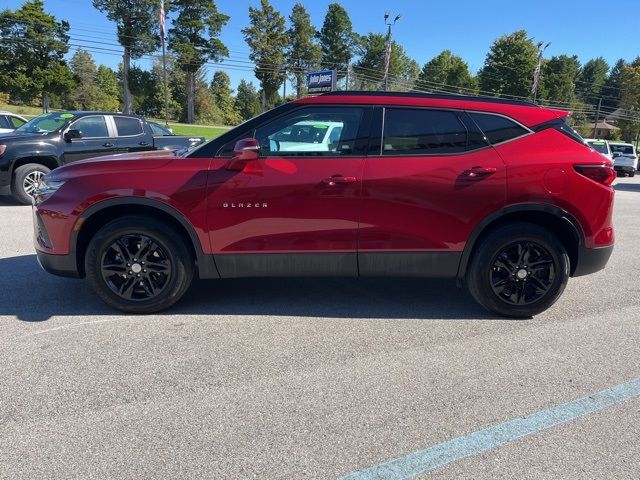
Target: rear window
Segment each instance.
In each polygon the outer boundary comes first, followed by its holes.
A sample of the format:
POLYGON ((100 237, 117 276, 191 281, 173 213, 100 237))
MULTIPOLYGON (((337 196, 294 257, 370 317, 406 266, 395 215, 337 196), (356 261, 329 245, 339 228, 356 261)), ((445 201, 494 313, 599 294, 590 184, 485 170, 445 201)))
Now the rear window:
POLYGON ((522 136, 530 132, 526 128, 507 118, 502 116, 482 113, 468 112, 470 116, 477 124, 491 144, 496 144, 522 136))
POLYGON ((605 142, 597 141, 588 141, 589 146, 591 147, 598 152, 604 154, 608 154, 609 152, 607 148, 607 144, 605 142))
POLYGON ((423 109, 387 108, 385 112, 382 155, 415 154, 446 154, 463 152, 467 150, 467 131, 454 112, 423 109))
POLYGON ((118 136, 132 136, 139 135, 143 133, 143 128, 142 124, 140 120, 136 118, 126 117, 120 117, 116 116, 114 119, 118 133, 118 136))
POLYGON ((611 149, 612 153, 620 153, 624 155, 634 155, 634 150, 632 145, 620 145, 610 144, 611 149))

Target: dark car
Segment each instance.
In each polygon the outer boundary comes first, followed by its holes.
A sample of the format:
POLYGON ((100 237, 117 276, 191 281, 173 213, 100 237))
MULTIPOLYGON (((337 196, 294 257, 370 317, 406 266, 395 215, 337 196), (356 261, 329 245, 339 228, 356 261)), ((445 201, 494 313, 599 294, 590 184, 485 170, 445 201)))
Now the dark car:
POLYGON ((82 112, 74 111, 49 113, 37 117, 17 128, 14 132, 0 136, 0 187, 10 185, 14 197, 21 203, 29 204, 34 191, 40 178, 51 170, 65 164, 83 159, 119 153, 127 153, 158 150, 176 150, 189 149, 206 141, 203 137, 197 137, 157 134, 145 119, 139 116, 100 112, 82 112))
POLYGON ((41 265, 51 273, 87 278, 97 293, 107 304, 127 312, 149 313, 170 307, 185 293, 195 274, 202 278, 277 276, 405 276, 450 278, 467 285, 475 299, 486 308, 505 316, 528 317, 549 308, 561 295, 570 277, 588 274, 604 268, 615 244, 612 217, 615 173, 611 161, 594 151, 564 122, 569 113, 522 102, 462 96, 341 92, 298 100, 262 114, 179 158, 166 153, 132 154, 64 166, 47 175, 37 191, 34 213, 36 250, 41 265), (338 124, 342 129, 329 145, 297 134, 297 126, 313 125, 319 131, 338 124))

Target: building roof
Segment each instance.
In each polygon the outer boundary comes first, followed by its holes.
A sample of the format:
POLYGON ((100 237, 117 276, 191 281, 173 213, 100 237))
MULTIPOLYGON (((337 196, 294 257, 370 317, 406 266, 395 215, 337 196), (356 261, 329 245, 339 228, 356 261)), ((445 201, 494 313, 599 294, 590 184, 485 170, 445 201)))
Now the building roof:
POLYGON ((596 129, 601 130, 617 131, 621 129, 617 127, 606 122, 606 120, 603 120, 596 123, 596 129))

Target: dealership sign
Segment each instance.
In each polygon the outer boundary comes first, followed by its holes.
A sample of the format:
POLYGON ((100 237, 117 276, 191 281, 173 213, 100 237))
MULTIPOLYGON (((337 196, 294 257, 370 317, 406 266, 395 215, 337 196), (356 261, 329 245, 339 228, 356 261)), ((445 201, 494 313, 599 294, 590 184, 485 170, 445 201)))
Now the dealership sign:
POLYGON ((335 70, 325 70, 327 71, 312 72, 307 75, 307 81, 308 93, 312 94, 317 93, 331 92, 335 90, 336 82, 336 74, 335 70))

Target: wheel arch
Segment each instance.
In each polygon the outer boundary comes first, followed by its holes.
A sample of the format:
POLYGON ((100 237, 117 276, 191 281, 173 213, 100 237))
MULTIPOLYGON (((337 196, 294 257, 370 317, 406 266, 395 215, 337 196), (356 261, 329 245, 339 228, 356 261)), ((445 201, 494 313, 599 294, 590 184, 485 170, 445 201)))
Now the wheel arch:
POLYGON ((580 247, 584 245, 584 233, 577 219, 567 211, 555 205, 545 204, 518 204, 504 208, 487 216, 476 226, 465 245, 458 270, 457 281, 459 285, 463 283, 476 246, 489 232, 502 225, 513 222, 528 222, 553 231, 558 237, 565 247, 569 256, 571 269, 569 274, 573 275, 577 267, 580 247))
POLYGON ((12 162, 11 171, 11 177, 13 178, 14 173, 16 169, 24 165, 32 163, 42 165, 52 170, 58 167, 59 164, 55 156, 45 155, 23 155, 18 158, 12 162))
POLYGON ((174 226, 182 236, 188 248, 193 255, 196 262, 196 268, 201 278, 220 278, 212 256, 205 254, 202 245, 193 225, 177 210, 172 206, 150 199, 134 197, 122 197, 115 199, 103 200, 86 209, 77 219, 73 229, 70 241, 70 251, 75 255, 77 268, 81 277, 85 276, 84 260, 88 244, 93 235, 104 225, 118 216, 138 214, 146 215, 165 221, 174 226))

